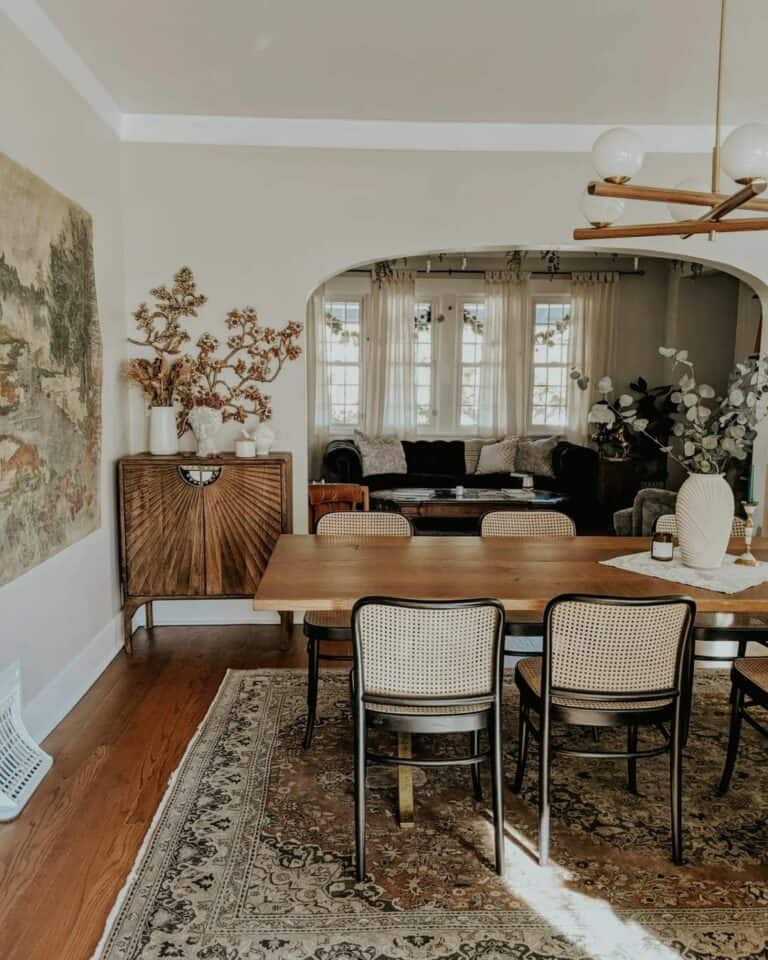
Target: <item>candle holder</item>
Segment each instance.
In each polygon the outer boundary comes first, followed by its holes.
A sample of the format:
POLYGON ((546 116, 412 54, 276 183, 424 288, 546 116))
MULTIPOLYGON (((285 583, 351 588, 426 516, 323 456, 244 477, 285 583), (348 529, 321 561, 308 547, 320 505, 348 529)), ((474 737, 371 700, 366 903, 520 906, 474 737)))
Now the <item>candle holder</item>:
POLYGON ((746 549, 744 553, 736 559, 735 563, 740 565, 751 566, 756 566, 758 562, 752 553, 751 548, 754 526, 753 515, 758 505, 758 501, 742 501, 742 505, 746 514, 744 540, 746 549))

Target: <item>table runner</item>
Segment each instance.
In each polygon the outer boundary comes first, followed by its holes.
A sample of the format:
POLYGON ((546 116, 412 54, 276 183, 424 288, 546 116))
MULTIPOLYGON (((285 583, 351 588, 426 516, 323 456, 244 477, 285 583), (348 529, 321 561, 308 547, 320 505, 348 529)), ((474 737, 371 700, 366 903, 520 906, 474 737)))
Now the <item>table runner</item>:
POLYGON ((755 567, 736 565, 736 556, 726 555, 723 564, 720 568, 705 570, 688 567, 683 564, 679 549, 675 549, 672 562, 653 560, 649 551, 599 561, 600 563, 628 571, 726 594, 735 594, 768 581, 768 563, 760 562, 755 567))

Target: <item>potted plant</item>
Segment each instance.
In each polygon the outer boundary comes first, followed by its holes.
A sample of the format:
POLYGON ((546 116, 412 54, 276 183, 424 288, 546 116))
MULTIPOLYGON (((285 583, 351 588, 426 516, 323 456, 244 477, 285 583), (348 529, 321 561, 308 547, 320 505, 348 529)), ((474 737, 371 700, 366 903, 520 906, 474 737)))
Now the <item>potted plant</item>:
MULTIPOLYGON (((616 417, 650 440, 680 464, 688 475, 679 491, 676 505, 677 531, 683 562, 688 566, 706 569, 720 566, 726 553, 734 510, 733 493, 724 476, 730 464, 747 459, 754 441, 757 426, 768 413, 768 356, 757 355, 737 364, 730 376, 725 396, 718 396, 712 386, 697 382, 693 363, 689 359, 687 351, 671 347, 660 347, 659 354, 673 361, 673 374, 677 381, 668 398, 674 406, 670 443, 666 444, 650 433, 648 419, 639 415, 637 399, 627 394, 622 394, 610 408, 616 417)), ((573 370, 571 376, 582 390, 587 388, 590 379, 581 372, 573 370)))

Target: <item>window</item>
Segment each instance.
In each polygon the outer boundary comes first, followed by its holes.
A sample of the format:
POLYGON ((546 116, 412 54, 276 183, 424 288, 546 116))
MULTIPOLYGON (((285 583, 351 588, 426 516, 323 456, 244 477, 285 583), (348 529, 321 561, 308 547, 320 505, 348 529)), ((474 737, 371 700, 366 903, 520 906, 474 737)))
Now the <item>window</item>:
POLYGON ((360 422, 360 330, 361 300, 333 300, 326 302, 325 329, 330 387, 331 426, 345 430, 358 426, 360 422))
POLYGON ((462 303, 463 315, 461 327, 460 365, 459 425, 463 430, 479 426, 481 418, 481 365, 483 361, 483 341, 486 313, 485 303, 479 300, 462 303))
POLYGON ((417 422, 419 427, 431 427, 434 420, 433 382, 432 371, 433 353, 432 330, 432 302, 417 302, 414 321, 415 331, 415 372, 416 388, 417 422))
POLYGON ((534 431, 546 427, 561 427, 567 424, 567 400, 569 372, 570 303, 567 299, 555 300, 534 300, 532 401, 531 405, 530 426, 534 431))

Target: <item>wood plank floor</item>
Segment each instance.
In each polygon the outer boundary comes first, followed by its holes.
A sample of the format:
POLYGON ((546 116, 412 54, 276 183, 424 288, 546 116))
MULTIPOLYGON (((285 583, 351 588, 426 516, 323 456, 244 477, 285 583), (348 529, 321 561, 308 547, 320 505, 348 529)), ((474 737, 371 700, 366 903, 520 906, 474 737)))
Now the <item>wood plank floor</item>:
POLYGON ((88 960, 99 941, 106 918, 122 887, 170 777, 220 685, 227 668, 294 667, 306 664, 301 627, 295 627, 287 650, 278 626, 163 627, 137 633, 133 658, 120 654, 76 707, 42 744, 55 759, 52 769, 17 821, 0 826, 0 959, 5 960, 88 960))

